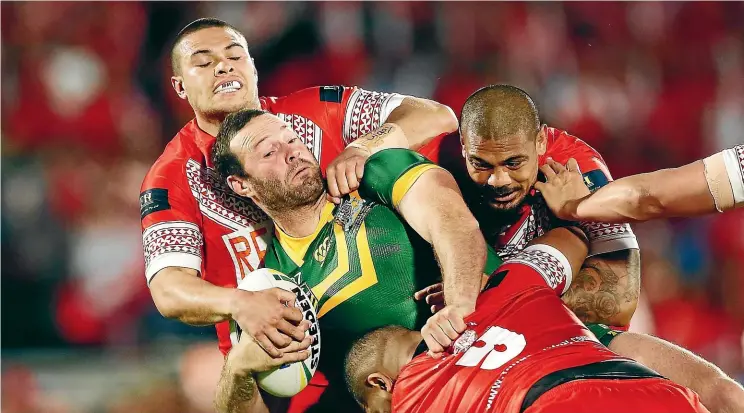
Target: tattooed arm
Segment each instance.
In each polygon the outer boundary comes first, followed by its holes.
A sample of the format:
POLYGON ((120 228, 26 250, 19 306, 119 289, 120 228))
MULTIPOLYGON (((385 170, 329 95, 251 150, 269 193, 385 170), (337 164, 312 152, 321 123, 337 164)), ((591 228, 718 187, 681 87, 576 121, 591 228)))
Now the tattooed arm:
POLYGON ((600 255, 588 258, 579 273, 574 276, 571 287, 562 297, 565 304, 585 323, 602 323, 615 326, 627 326, 636 308, 640 291, 640 253, 638 249, 630 249, 600 255))
POLYGON ((418 149, 439 135, 454 132, 458 127, 457 117, 449 107, 427 99, 406 96, 399 105, 387 117, 380 126, 359 137, 353 142, 335 159, 330 163, 326 170, 329 197, 336 203, 340 203, 340 197, 357 189, 364 172, 364 164, 367 158, 373 154, 382 150, 392 148, 401 148, 418 149))

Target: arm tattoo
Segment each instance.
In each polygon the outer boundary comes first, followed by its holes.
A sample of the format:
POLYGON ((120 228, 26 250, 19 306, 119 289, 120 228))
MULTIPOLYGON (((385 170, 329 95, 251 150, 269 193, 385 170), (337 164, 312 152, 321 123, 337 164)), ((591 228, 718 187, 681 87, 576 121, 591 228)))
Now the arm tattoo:
POLYGON ((370 147, 376 147, 382 139, 393 130, 393 126, 389 125, 384 125, 379 128, 373 131, 367 136, 365 138, 365 144, 370 147))
POLYGON ((625 250, 589 258, 585 262, 580 271, 574 278, 572 285, 563 297, 564 302, 584 323, 603 323, 613 325, 627 325, 635 309, 640 291, 640 255, 638 250, 625 250))

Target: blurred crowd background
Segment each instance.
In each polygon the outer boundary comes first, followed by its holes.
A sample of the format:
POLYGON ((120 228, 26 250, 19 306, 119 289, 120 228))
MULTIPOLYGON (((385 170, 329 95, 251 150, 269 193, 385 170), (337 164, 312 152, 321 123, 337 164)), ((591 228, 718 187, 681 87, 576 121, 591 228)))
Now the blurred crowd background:
MULTIPOLYGON (((221 18, 243 30, 258 68, 260 95, 283 95, 308 86, 342 84, 432 98, 459 111, 468 94, 488 83, 510 83, 526 89, 537 101, 545 123, 571 132, 600 150, 615 177, 687 163, 744 140, 744 3, 602 3, 336 2, 124 3, 2 2, 2 412, 34 412, 208 412, 221 363, 213 328, 188 327, 162 318, 154 308, 144 281, 137 196, 144 174, 174 134, 193 116, 189 106, 171 91, 169 52, 174 35, 191 19, 208 16, 221 18)), ((701 354, 741 381, 744 312, 744 212, 699 219, 664 221, 634 226, 642 248, 643 299, 631 329, 653 333, 701 354)))

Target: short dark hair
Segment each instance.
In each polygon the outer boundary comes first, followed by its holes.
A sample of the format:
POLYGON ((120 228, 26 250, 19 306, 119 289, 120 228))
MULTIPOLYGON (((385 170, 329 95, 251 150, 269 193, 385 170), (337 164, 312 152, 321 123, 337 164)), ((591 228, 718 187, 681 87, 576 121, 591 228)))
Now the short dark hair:
POLYGON ((476 134, 481 138, 498 140, 503 137, 524 133, 528 134, 534 139, 540 127, 539 113, 534 101, 525 91, 515 86, 504 84, 485 86, 473 93, 466 101, 462 110, 460 124, 462 128, 476 134))
POLYGON ((266 111, 257 109, 243 109, 228 115, 222 123, 218 132, 212 152, 212 158, 215 169, 222 178, 226 178, 232 175, 244 178, 248 178, 241 161, 230 148, 230 143, 237 133, 246 126, 249 122, 257 117, 266 114, 270 113, 266 111))
POLYGON ((231 29, 245 38, 242 32, 232 25, 222 20, 214 18, 200 18, 188 24, 179 32, 174 41, 171 48, 171 61, 172 69, 175 74, 180 74, 180 66, 179 57, 177 51, 178 47, 183 39, 187 36, 201 30, 211 28, 220 28, 231 29))
POLYGON ((379 366, 382 364, 385 353, 385 347, 388 340, 391 336, 408 330, 400 326, 385 326, 368 333, 353 343, 345 358, 344 368, 346 385, 349 391, 359 405, 364 406, 365 393, 367 389, 366 384, 366 380, 369 375, 377 371, 379 366))

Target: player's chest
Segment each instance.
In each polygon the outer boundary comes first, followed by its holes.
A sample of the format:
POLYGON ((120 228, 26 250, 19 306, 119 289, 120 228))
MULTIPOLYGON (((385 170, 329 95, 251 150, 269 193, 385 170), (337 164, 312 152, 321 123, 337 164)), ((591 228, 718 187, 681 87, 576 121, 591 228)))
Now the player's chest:
MULTIPOLYGON (((302 257, 292 257, 292 252, 276 240, 274 245, 279 247, 278 254, 270 254, 277 257, 279 269, 283 269, 300 283, 306 284, 311 290, 318 303, 318 316, 322 317, 331 311, 346 307, 379 282, 378 275, 373 261, 372 252, 373 239, 368 232, 365 218, 372 204, 365 202, 346 203, 339 207, 334 220, 323 227, 302 257)), ((273 266, 272 259, 267 259, 266 266, 273 266)))

